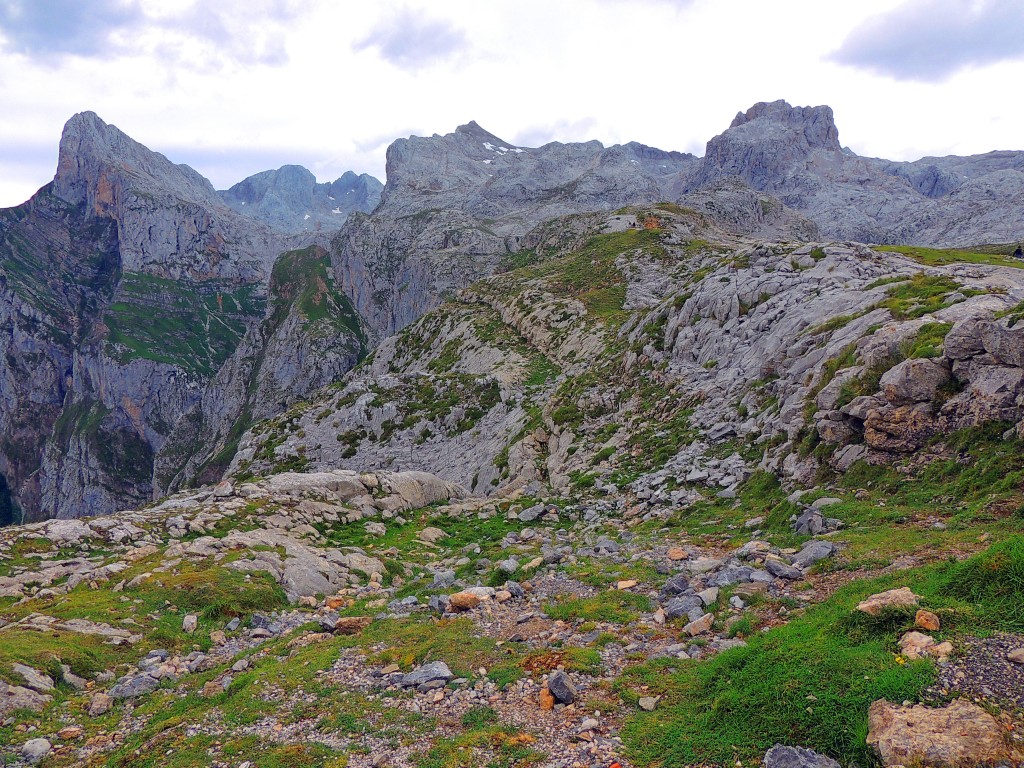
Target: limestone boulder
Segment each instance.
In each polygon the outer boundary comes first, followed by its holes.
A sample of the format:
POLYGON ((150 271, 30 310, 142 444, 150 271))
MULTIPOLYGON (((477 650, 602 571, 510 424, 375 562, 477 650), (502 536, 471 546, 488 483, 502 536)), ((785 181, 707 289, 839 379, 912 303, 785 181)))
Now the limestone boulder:
POLYGON ((935 399, 940 389, 949 382, 951 377, 950 370, 941 364, 930 359, 909 359, 898 364, 889 370, 881 377, 880 388, 887 401, 895 405, 910 405, 921 402, 929 402, 935 399))
POLYGON ((1015 755, 1006 741, 1004 729, 996 719, 979 706, 963 699, 958 699, 945 707, 931 708, 920 705, 901 706, 882 700, 874 701, 869 708, 867 744, 874 749, 885 766, 913 765, 922 767, 1019 765, 1020 755, 1015 755))
POLYGON ((902 587, 871 595, 856 606, 856 610, 872 616, 878 616, 883 610, 891 609, 912 608, 918 605, 919 597, 908 587, 902 587))

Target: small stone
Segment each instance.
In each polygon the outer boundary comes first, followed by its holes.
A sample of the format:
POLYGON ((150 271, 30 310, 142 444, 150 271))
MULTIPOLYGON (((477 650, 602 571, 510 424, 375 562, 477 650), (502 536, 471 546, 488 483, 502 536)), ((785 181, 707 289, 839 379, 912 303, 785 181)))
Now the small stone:
POLYGON ((651 712, 655 710, 658 702, 658 697, 641 697, 638 702, 640 709, 647 712, 651 712))
POLYGON ((330 596, 326 598, 325 603, 326 608, 330 610, 337 610, 346 606, 348 602, 348 598, 340 595, 336 595, 334 596, 330 596))
POLYGON ((51 752, 52 748, 52 744, 45 738, 34 738, 24 743, 21 752, 23 757, 31 764, 35 764, 39 762, 51 752))
POLYGON ((671 561, 680 561, 688 558, 688 553, 683 549, 679 547, 672 547, 667 552, 667 558, 671 561))
POLYGON ((554 696, 546 685, 541 688, 539 696, 539 705, 542 710, 552 710, 556 702, 554 696))
POLYGON ((936 658, 939 662, 946 661, 953 653, 954 649, 952 643, 946 641, 933 646, 932 646, 927 649, 928 654, 936 658))
POLYGON ((440 529, 435 527, 427 527, 420 532, 418 538, 422 541, 432 544, 436 544, 440 540, 448 537, 447 533, 440 529))
POLYGON ((444 662, 436 661, 421 666, 409 673, 403 676, 400 683, 405 688, 417 686, 436 681, 440 681, 447 682, 455 677, 444 662))
POLYGON ((550 674, 547 683, 548 687, 552 694, 559 703, 568 704, 573 703, 577 695, 577 691, 575 686, 569 677, 564 671, 556 670, 550 674))
POLYGON ((596 730, 599 726, 599 721, 593 718, 587 718, 581 723, 580 728, 581 731, 596 730))
POLYGON ((928 631, 938 631, 940 628, 940 621, 937 615, 929 611, 923 609, 919 609, 916 614, 915 619, 915 626, 928 631))
POLYGON ((74 674, 68 665, 62 664, 61 667, 61 679, 70 686, 76 690, 79 691, 85 690, 88 684, 85 679, 74 674))
POLYGON ((93 695, 88 706, 88 714, 93 717, 97 717, 109 711, 113 704, 113 698, 108 694, 100 692, 93 695))
POLYGON ((123 678, 118 684, 111 689, 110 694, 114 699, 133 698, 147 694, 156 689, 160 685, 159 680, 147 674, 143 674, 127 678, 123 678))
POLYGON ((219 695, 224 692, 224 688, 222 684, 215 681, 209 681, 205 683, 201 692, 202 697, 209 698, 219 695))
POLYGON ((711 587, 696 594, 701 599, 705 606, 709 606, 717 602, 720 590, 718 587, 711 587))
POLYGON ((683 631, 692 636, 696 636, 710 630, 714 621, 714 616, 710 613, 706 613, 700 618, 687 624, 683 627, 683 631))
POLYGON ((58 737, 63 740, 72 740, 80 738, 84 732, 84 728, 77 725, 67 726, 60 729, 57 734, 58 737))
POLYGON ((54 687, 54 681, 47 675, 29 666, 20 663, 16 663, 12 665, 13 672, 25 680, 27 687, 40 693, 47 693, 53 691, 54 687))
POLYGON ((766 753, 763 762, 763 768, 841 768, 839 763, 827 757, 810 750, 798 747, 784 746, 777 744, 766 753))
POLYGON ((680 595, 686 592, 689 588, 689 582, 686 576, 682 574, 678 574, 669 578, 664 585, 661 592, 666 595, 680 595))
POLYGON ((616 585, 616 589, 621 591, 626 590, 633 588, 637 586, 638 582, 635 580, 629 579, 631 580, 622 580, 618 581, 616 585))
POLYGON ((927 653, 936 644, 934 639, 930 636, 916 631, 912 631, 905 634, 901 639, 899 644, 903 655, 912 660, 920 658, 927 653))

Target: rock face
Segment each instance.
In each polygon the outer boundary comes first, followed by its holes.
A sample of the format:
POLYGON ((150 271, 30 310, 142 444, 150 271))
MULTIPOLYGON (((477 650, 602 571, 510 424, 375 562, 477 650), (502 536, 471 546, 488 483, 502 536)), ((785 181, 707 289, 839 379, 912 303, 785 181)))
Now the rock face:
POLYGON ((979 706, 963 699, 957 699, 948 706, 934 709, 919 705, 903 707, 881 700, 873 702, 869 710, 867 743, 876 750, 884 765, 957 766, 993 766, 1003 764, 1018 764, 1021 755, 1014 756, 1004 738, 1004 731, 998 721, 979 706))
MULTIPOLYGON (((2 336, 0 436, 0 522, 101 513, 145 502, 184 481, 216 474, 218 452, 233 452, 230 431, 241 420, 270 415, 312 389, 327 384, 352 367, 363 352, 365 336, 348 300, 334 288, 326 252, 303 251, 278 261, 289 240, 256 219, 233 212, 199 174, 143 147, 90 112, 74 116, 64 128, 56 177, 28 203, 0 215, 0 322, 13 331, 2 336)), ((355 210, 373 203, 372 182, 343 178, 355 210)))

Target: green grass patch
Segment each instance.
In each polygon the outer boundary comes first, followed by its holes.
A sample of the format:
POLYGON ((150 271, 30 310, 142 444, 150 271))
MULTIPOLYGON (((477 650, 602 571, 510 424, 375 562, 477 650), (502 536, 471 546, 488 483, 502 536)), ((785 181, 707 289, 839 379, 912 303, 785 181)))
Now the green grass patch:
POLYGON ((973 632, 979 628, 1019 630, 1024 599, 1024 538, 1018 536, 966 561, 947 563, 853 583, 840 589, 828 602, 810 607, 787 624, 749 638, 747 647, 729 650, 700 663, 658 660, 627 671, 620 683, 624 697, 635 699, 640 686, 665 697, 656 714, 636 714, 625 723, 622 736, 637 765, 665 767, 710 763, 726 764, 758 758, 775 743, 801 744, 847 763, 874 764, 865 744, 868 706, 876 699, 917 701, 936 677, 931 661, 907 662, 897 655, 899 635, 914 625, 912 610, 871 617, 853 612, 856 603, 873 592, 908 585, 924 597, 924 605, 943 614, 945 638, 973 632))
POLYGON ((616 590, 607 590, 592 597, 560 599, 545 606, 545 612, 552 618, 559 620, 571 620, 594 621, 622 624, 627 624, 639 619, 641 614, 652 611, 650 598, 645 595, 616 590))
POLYGON ((876 246, 877 251, 900 253, 928 266, 940 266, 958 263, 985 264, 989 265, 1019 268, 1024 268, 1024 263, 1017 259, 1012 258, 1013 246, 988 246, 985 250, 1004 251, 1005 255, 999 252, 983 252, 979 250, 949 249, 938 249, 915 246, 889 245, 876 246))

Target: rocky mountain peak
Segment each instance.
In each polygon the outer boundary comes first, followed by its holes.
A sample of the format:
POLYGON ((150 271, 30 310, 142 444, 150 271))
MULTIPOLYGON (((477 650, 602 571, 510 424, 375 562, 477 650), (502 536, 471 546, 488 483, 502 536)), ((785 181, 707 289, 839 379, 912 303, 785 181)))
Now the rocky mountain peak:
POLYGON ((498 145, 510 146, 508 143, 480 126, 475 120, 471 120, 467 123, 459 126, 455 129, 455 134, 468 137, 498 145))
POLYGON ((738 113, 730 125, 731 130, 751 125, 748 131, 756 131, 761 134, 788 132, 798 132, 810 148, 841 152, 842 148, 838 139, 838 130, 835 124, 832 109, 826 105, 811 107, 794 107, 783 100, 777 100, 773 102, 760 102, 754 105, 745 112, 738 113))
MULTIPOLYGON (((831 108, 826 106, 810 107, 793 107, 783 100, 772 102, 759 102, 745 112, 738 113, 727 130, 709 141, 700 170, 687 182, 687 191, 695 190, 724 178, 740 178, 757 190, 777 193, 794 176, 804 172, 811 158, 829 159, 842 158, 842 151, 831 108)), ((797 200, 784 198, 785 203, 796 206, 797 200)))
POLYGON ((84 204, 96 214, 106 213, 115 203, 115 190, 125 186, 147 192, 165 188, 181 199, 209 202, 216 200, 212 185, 190 166, 176 164, 132 139, 115 126, 106 123, 93 111, 75 114, 65 125, 60 143, 58 164, 54 182, 54 193, 65 201, 78 205, 84 204))
POLYGON ((339 229, 352 211, 370 212, 378 204, 383 186, 377 179, 367 174, 358 175, 349 170, 334 182, 318 183, 314 174, 303 166, 285 165, 278 169, 260 172, 219 193, 221 199, 235 210, 283 232, 294 233, 306 231, 339 229))

